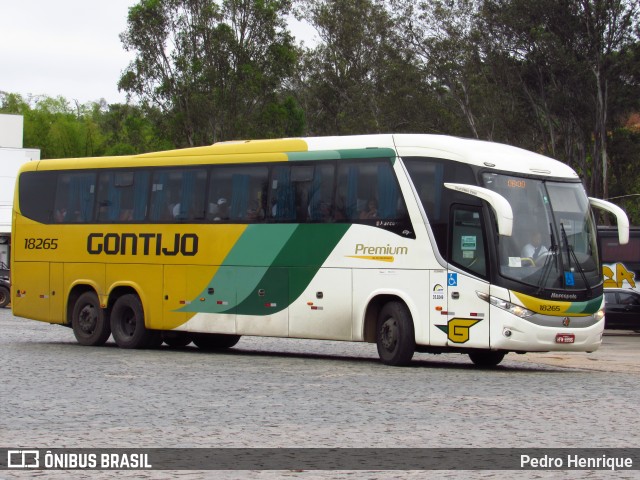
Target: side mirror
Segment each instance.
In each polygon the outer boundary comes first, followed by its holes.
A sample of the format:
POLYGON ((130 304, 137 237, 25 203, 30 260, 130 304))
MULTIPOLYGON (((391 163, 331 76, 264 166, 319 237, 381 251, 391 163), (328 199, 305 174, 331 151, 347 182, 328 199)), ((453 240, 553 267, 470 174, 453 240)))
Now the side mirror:
POLYGON ((490 204, 495 213, 497 221, 499 234, 505 236, 511 236, 513 225, 513 212, 508 200, 501 195, 491 190, 481 187, 466 184, 448 183, 443 183, 446 188, 480 198, 490 204))
POLYGON ((604 200, 589 197, 589 201, 592 208, 596 208, 610 212, 616 217, 618 232, 619 243, 622 245, 629 243, 629 220, 624 210, 612 203, 604 200))

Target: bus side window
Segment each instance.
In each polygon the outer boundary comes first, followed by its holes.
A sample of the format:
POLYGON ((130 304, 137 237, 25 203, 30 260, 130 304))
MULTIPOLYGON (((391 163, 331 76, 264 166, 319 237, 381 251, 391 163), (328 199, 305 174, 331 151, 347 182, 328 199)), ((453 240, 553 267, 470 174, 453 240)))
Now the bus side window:
POLYGON ((97 200, 98 204, 97 221, 114 223, 125 222, 137 222, 144 221, 146 217, 150 172, 145 170, 136 171, 121 171, 101 172, 99 176, 97 200))
POLYGON ((274 222, 294 222, 298 223, 317 222, 333 222, 335 213, 333 202, 335 175, 335 167, 333 163, 320 162, 316 163, 305 162, 304 164, 282 165, 275 165, 272 170, 269 192, 269 202, 268 217, 274 222))
POLYGON ((265 219, 268 167, 252 165, 235 165, 233 166, 216 166, 212 168, 209 186, 206 213, 207 221, 218 222, 261 223, 265 219))
POLYGON ((71 173, 61 173, 58 177, 58 182, 54 210, 54 215, 53 219, 54 223, 87 223, 93 221, 93 214, 95 194, 96 174, 92 172, 75 172, 71 173))
POLYGON ((486 260, 481 211, 479 208, 460 206, 453 206, 452 211, 451 233, 450 248, 450 262, 483 277, 487 275, 486 268, 486 260))
POLYGON ((391 164, 387 159, 361 161, 341 164, 339 168, 337 192, 338 198, 338 207, 347 220, 356 221, 379 220, 397 220, 406 215, 406 208, 402 197, 391 164))
POLYGON ((19 189, 19 202, 21 213, 26 217, 41 223, 49 223, 55 220, 54 215, 55 193, 57 184, 58 172, 40 171, 38 172, 25 172, 20 175, 18 183, 19 189), (36 196, 31 192, 39 192, 36 196))
POLYGON ((185 221, 200 221, 205 219, 205 194, 207 174, 206 170, 189 168, 183 171, 181 177, 179 191, 178 204, 174 205, 172 213, 174 220, 185 221))
POLYGON ((335 181, 335 167, 333 163, 319 163, 315 165, 308 194, 308 221, 324 223, 336 221, 336 212, 333 202, 334 189, 335 181))
POLYGON ((180 170, 174 169, 166 170, 162 169, 154 172, 152 183, 150 221, 180 222, 204 220, 205 214, 205 204, 204 206, 207 173, 205 169, 186 168, 180 170))
POLYGON ((295 221, 296 217, 296 201, 295 188, 291 178, 291 169, 289 165, 278 165, 273 168, 272 172, 270 188, 269 216, 273 221, 286 223, 295 221))

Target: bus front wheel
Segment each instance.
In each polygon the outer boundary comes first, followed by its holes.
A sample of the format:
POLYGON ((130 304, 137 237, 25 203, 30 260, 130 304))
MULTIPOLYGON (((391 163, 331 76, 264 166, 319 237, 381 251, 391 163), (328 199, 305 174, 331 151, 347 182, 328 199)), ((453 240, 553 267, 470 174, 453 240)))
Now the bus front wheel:
POLYGON ((72 314, 72 328, 77 341, 81 344, 87 346, 101 346, 106 342, 111 334, 111 330, 108 319, 104 311, 100 306, 98 297, 93 291, 89 291, 82 294, 76 301, 73 307, 72 314))
POLYGON ((506 352, 500 351, 481 350, 477 352, 469 353, 469 357, 474 364, 481 367, 495 367, 502 361, 506 354, 506 352))
POLYGON ((228 349, 236 345, 241 337, 240 335, 224 334, 216 334, 198 333, 193 335, 193 343, 200 349, 208 351, 228 349))
POLYGON ((138 296, 134 294, 126 294, 117 299, 111 311, 110 319, 111 329, 115 342, 119 347, 131 349, 153 347, 161 344, 161 332, 147 329, 144 323, 144 311, 140 300, 138 296))
POLYGON ((411 360, 415 351, 415 337, 412 317, 405 303, 394 301, 386 304, 380 312, 377 322, 377 348, 381 361, 385 364, 395 366, 407 365, 411 360))

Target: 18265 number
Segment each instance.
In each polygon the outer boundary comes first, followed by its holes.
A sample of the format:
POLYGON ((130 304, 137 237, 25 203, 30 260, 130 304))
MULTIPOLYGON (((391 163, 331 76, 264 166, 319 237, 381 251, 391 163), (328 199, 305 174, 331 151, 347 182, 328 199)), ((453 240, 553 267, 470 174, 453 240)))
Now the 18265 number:
POLYGON ((25 238, 25 249, 35 249, 54 250, 58 248, 58 238, 25 238))

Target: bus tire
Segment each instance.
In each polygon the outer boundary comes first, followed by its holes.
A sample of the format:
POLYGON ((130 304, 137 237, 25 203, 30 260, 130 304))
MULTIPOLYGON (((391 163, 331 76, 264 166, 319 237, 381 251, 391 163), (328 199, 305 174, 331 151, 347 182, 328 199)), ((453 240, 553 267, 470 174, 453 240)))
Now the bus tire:
POLYGON ((99 300, 94 291, 87 291, 81 295, 76 301, 73 306, 71 322, 73 331, 76 339, 81 345, 90 346, 101 346, 107 341, 111 334, 111 330, 108 318, 104 311, 100 306, 99 300))
POLYGON ((396 366, 400 366, 407 365, 411 360, 415 351, 415 337, 412 317, 407 307, 403 302, 393 301, 384 305, 378 317, 376 334, 378 354, 382 362, 387 365, 396 366))
POLYGON ((501 351, 479 350, 479 351, 470 353, 468 354, 470 359, 476 366, 485 367, 496 367, 504 358, 507 352, 501 351))
POLYGON ((153 347, 159 345, 158 340, 161 339, 161 332, 147 329, 144 323, 144 311, 140 300, 138 296, 134 294, 125 294, 117 299, 111 311, 110 322, 113 337, 117 345, 122 348, 132 349, 153 347))
POLYGON ((198 333, 193 335, 193 342, 199 349, 207 351, 224 350, 232 347, 237 344, 241 337, 240 335, 224 334, 218 334, 198 333))
POLYGON ((5 307, 9 304, 10 300, 10 293, 9 289, 4 286, 0 286, 0 308, 4 308, 5 307))
POLYGON ((193 340, 192 336, 189 332, 177 331, 162 331, 162 338, 164 343, 171 347, 177 348, 184 347, 190 344, 193 340))

